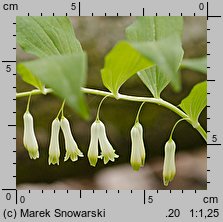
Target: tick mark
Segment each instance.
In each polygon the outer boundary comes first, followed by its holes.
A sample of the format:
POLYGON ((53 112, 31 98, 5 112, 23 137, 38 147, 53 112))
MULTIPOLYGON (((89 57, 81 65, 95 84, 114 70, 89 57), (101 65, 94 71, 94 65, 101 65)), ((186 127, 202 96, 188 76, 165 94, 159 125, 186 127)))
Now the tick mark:
POLYGON ((210 146, 221 146, 221 144, 219 143, 210 143, 206 145, 210 146))

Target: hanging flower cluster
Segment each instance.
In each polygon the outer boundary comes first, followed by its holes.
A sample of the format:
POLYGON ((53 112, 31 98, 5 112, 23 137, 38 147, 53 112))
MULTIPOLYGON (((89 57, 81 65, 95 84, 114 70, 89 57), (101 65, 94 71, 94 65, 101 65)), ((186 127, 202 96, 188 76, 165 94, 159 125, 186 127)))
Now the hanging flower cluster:
POLYGON ((107 137, 105 127, 103 123, 99 120, 97 120, 92 124, 91 129, 91 138, 88 153, 88 158, 91 166, 96 166, 96 165, 98 158, 104 159, 103 160, 105 165, 106 164, 107 164, 110 159, 113 163, 116 157, 117 158, 119 157, 115 152, 107 137), (98 155, 98 146, 100 143, 101 155, 98 155))
POLYGON ((57 164, 59 165, 60 152, 59 141, 59 132, 61 127, 64 136, 65 142, 66 153, 63 161, 67 161, 69 158, 73 161, 77 161, 79 155, 79 157, 83 157, 84 156, 82 152, 79 149, 72 135, 70 125, 68 120, 63 116, 62 117, 60 121, 57 117, 52 123, 51 130, 51 136, 49 150, 49 156, 48 160, 49 164, 57 164))
MULTIPOLYGON (((55 164, 59 165, 60 157, 60 151, 59 134, 61 128, 65 141, 65 145, 66 153, 64 158, 64 162, 71 158, 71 161, 77 161, 78 157, 82 157, 84 156, 77 144, 72 134, 70 125, 68 120, 64 116, 63 114, 64 102, 57 116, 53 121, 51 127, 51 135, 50 139, 48 163, 55 165, 55 164), (61 119, 59 119, 60 113, 61 115, 61 119)), ((91 134, 89 147, 87 155, 89 162, 91 166, 95 167, 99 159, 103 160, 104 164, 108 164, 109 160, 113 162, 119 157, 116 153, 107 136, 105 126, 99 118, 99 114, 100 108, 102 103, 106 97, 105 97, 99 105, 96 119, 91 126, 91 134)), ((139 121, 139 114, 144 103, 142 103, 137 114, 135 123, 130 132, 132 145, 131 148, 131 153, 130 162, 133 170, 137 171, 144 166, 146 157, 145 147, 143 139, 143 128, 139 121)), ((24 145, 28 152, 31 159, 35 159, 39 158, 38 144, 35 136, 33 118, 29 111, 30 97, 29 99, 27 109, 23 117, 24 121, 24 135, 23 139, 24 145)), ((171 133, 170 139, 168 141, 165 146, 165 153, 163 169, 163 182, 166 187, 173 179, 176 173, 175 160, 175 153, 176 145, 172 139, 172 135, 173 131, 176 126, 182 119, 176 123, 171 133)))

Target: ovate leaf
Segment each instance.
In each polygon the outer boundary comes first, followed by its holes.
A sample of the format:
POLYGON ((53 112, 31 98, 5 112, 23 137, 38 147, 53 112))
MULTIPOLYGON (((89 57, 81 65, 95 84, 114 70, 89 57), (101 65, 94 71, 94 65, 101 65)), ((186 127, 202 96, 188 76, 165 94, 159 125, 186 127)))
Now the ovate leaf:
MULTIPOLYGON (((17 16, 16 23, 16 29, 17 37, 16 39, 18 43, 23 49, 24 51, 39 57, 45 57, 53 55, 65 54, 69 54, 73 53, 82 52, 81 46, 78 40, 76 39, 72 25, 70 21, 67 17, 60 16, 58 17, 46 16, 42 17, 36 16, 17 16)), ((23 80, 41 90, 43 90, 43 85, 37 76, 33 76, 31 72, 26 71, 26 72, 21 71, 20 73, 23 80)))
POLYGON ((138 72, 139 76, 144 83, 149 89, 152 93, 154 97, 160 97, 160 94, 162 91, 168 84, 172 80, 172 84, 176 90, 180 90, 180 79, 179 74, 176 70, 179 68, 179 64, 182 60, 183 52, 181 45, 181 41, 179 41, 181 37, 183 28, 183 21, 182 17, 167 17, 163 16, 159 17, 154 17, 151 16, 147 17, 137 17, 136 21, 126 29, 126 35, 127 39, 136 42, 152 42, 155 46, 157 41, 163 40, 167 38, 173 34, 176 38, 176 43, 174 39, 171 44, 166 46, 170 49, 166 51, 170 53, 166 56, 171 57, 173 53, 177 53, 173 57, 180 56, 175 62, 175 64, 169 64, 173 67, 171 72, 168 68, 166 71, 162 69, 166 67, 159 68, 155 67, 149 69, 142 72, 138 72), (176 49, 172 50, 172 48, 173 47, 176 49))
POLYGON ((200 72, 206 74, 207 72, 207 57, 206 56, 199 58, 183 59, 181 66, 181 69, 190 69, 194 71, 200 72))
POLYGON ((39 57, 44 57, 52 55, 61 54, 66 54, 78 52, 82 51, 81 45, 75 36, 73 27, 69 19, 65 16, 46 16, 42 17, 38 16, 17 16, 16 23, 16 39, 18 43, 23 49, 24 51, 39 57))
POLYGON ((87 61, 85 53, 75 53, 77 54, 63 55, 56 55, 32 61, 22 63, 18 64, 17 68, 17 72, 24 76, 29 76, 29 73, 41 80, 45 85, 53 89, 54 93, 60 97, 60 98, 65 99, 67 104, 78 112, 82 117, 87 118, 88 114, 84 98, 80 88, 85 84, 87 61))
POLYGON ((141 70, 143 70, 154 65, 153 62, 148 60, 128 43, 129 42, 122 41, 117 44, 107 55, 105 59, 105 61, 104 68, 101 70, 102 78, 104 84, 117 98, 119 89, 124 82, 136 73, 141 70))
POLYGON ((161 72, 160 71, 157 66, 154 66, 150 68, 142 71, 138 72, 138 75, 142 81, 147 87, 153 95, 156 98, 160 98, 160 94, 163 90, 168 84, 169 83, 169 79, 166 75, 161 72))
MULTIPOLYGON (((178 70, 183 57, 183 49, 178 45, 181 45, 181 39, 174 35, 169 36, 169 37, 159 41, 153 42, 142 42, 132 43, 132 46, 145 56, 149 60, 154 62, 158 67, 161 73, 165 74, 167 78, 167 79, 171 79, 171 82, 175 90, 177 91, 179 90, 181 85, 179 79, 180 81, 178 70)), ((155 85, 157 83, 147 83, 155 85)), ((159 88, 164 88, 160 84, 159 88)))
POLYGON ((193 88, 190 93, 186 98, 182 100, 180 106, 183 111, 189 116, 193 124, 195 125, 198 123, 198 119, 200 114, 207 104, 207 81, 205 81, 200 83, 199 83, 193 87, 193 88))

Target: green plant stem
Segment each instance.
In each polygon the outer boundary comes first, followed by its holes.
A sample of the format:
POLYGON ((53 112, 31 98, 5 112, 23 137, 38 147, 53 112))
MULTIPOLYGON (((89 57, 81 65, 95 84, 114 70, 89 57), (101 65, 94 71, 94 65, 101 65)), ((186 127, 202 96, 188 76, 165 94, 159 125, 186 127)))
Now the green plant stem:
POLYGON ((179 123, 184 120, 187 120, 185 119, 181 119, 177 121, 174 125, 171 132, 169 140, 170 139, 172 139, 172 136, 175 129, 178 124, 179 123))
POLYGON ((135 124, 139 122, 139 115, 143 106, 145 103, 144 101, 140 106, 138 111, 137 114, 135 122, 135 124))
POLYGON ((26 109, 26 112, 29 112, 29 110, 31 98, 32 93, 30 91, 29 95, 26 109))
POLYGON ((64 116, 63 111, 65 103, 65 100, 64 100, 58 113, 56 118, 59 118, 60 113, 61 114, 61 118, 65 117, 64 116))
POLYGON ((96 117, 96 121, 97 121, 101 120, 99 119, 99 115, 101 107, 102 104, 107 97, 109 97, 109 95, 105 96, 100 102, 98 108, 96 117))
POLYGON ((206 142, 207 142, 207 134, 205 130, 204 130, 200 124, 196 127, 197 132, 198 131, 199 132, 206 142))
MULTIPOLYGON (((181 110, 172 104, 160 98, 140 97, 136 96, 132 96, 120 94, 118 94, 118 99, 122 100, 140 102, 147 102, 156 104, 167 108, 174 112, 187 121, 192 125, 191 121, 188 115, 186 114, 181 110)), ((93 89, 87 88, 81 88, 82 92, 87 93, 85 94, 90 94, 102 96, 108 96, 112 98, 115 98, 113 94, 112 93, 100 90, 93 89)), ((201 135, 204 139, 206 142, 207 140, 207 135, 205 131, 199 123, 195 128, 201 135)), ((30 95, 30 91, 28 92, 16 93, 16 98, 18 98, 25 97, 30 95)), ((36 89, 31 91, 32 95, 38 95, 43 94, 41 90, 36 89)), ((44 95, 51 93, 53 93, 53 90, 51 89, 45 89, 44 91, 44 95)))

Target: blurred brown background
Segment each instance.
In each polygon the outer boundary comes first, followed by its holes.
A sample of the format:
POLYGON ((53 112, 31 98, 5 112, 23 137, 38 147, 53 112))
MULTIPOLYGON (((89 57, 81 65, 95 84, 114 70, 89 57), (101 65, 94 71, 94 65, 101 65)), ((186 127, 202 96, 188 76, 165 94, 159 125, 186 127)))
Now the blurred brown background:
MULTIPOLYGON (((81 119, 69 107, 65 107, 65 114, 71 124, 74 136, 80 148, 86 156, 76 162, 63 162, 64 152, 64 146, 63 137, 60 138, 61 157, 59 166, 48 165, 48 151, 51 123, 57 114, 62 101, 52 95, 44 96, 40 95, 32 97, 30 110, 34 118, 35 129, 40 149, 40 159, 31 161, 22 143, 23 131, 23 116, 27 102, 27 98, 17 99, 17 189, 165 189, 162 183, 162 170, 164 150, 164 145, 174 124, 179 117, 174 113, 162 107, 151 104, 145 104, 140 116, 141 122, 144 128, 144 140, 147 151, 146 166, 135 173, 129 163, 131 147, 130 133, 140 104, 135 102, 119 101, 108 99, 103 103, 100 116, 106 127, 107 134, 113 146, 120 157, 113 163, 109 162, 106 166, 100 160, 95 168, 90 166, 86 155, 90 138, 90 127, 95 118, 97 107, 102 97, 91 95, 86 96, 92 118, 87 122, 81 119)), ((118 40, 124 39, 125 28, 136 18, 132 17, 71 17, 75 29, 75 33, 88 55, 88 74, 87 87, 106 90, 101 82, 100 70, 103 66, 105 56, 118 40)), ((206 145, 200 135, 187 122, 182 122, 177 127, 173 137, 177 145, 177 174, 174 180, 166 189, 201 189, 206 189, 206 145)), ((183 47, 185 51, 185 58, 199 57, 205 55, 207 50, 206 21, 205 17, 184 17, 184 24, 183 47)), ((206 75, 190 71, 182 71, 182 78, 183 90, 179 93, 174 93, 169 85, 162 93, 163 98, 177 105, 190 91, 195 84, 206 79, 206 75)), ((121 92, 132 95, 151 96, 151 94, 136 75, 122 85, 121 92)), ((35 57, 25 54, 17 45, 17 61, 29 60, 35 57)), ((17 91, 20 92, 32 89, 17 76, 17 91)), ((202 114, 200 120, 202 126, 206 129, 206 109, 202 114)))

